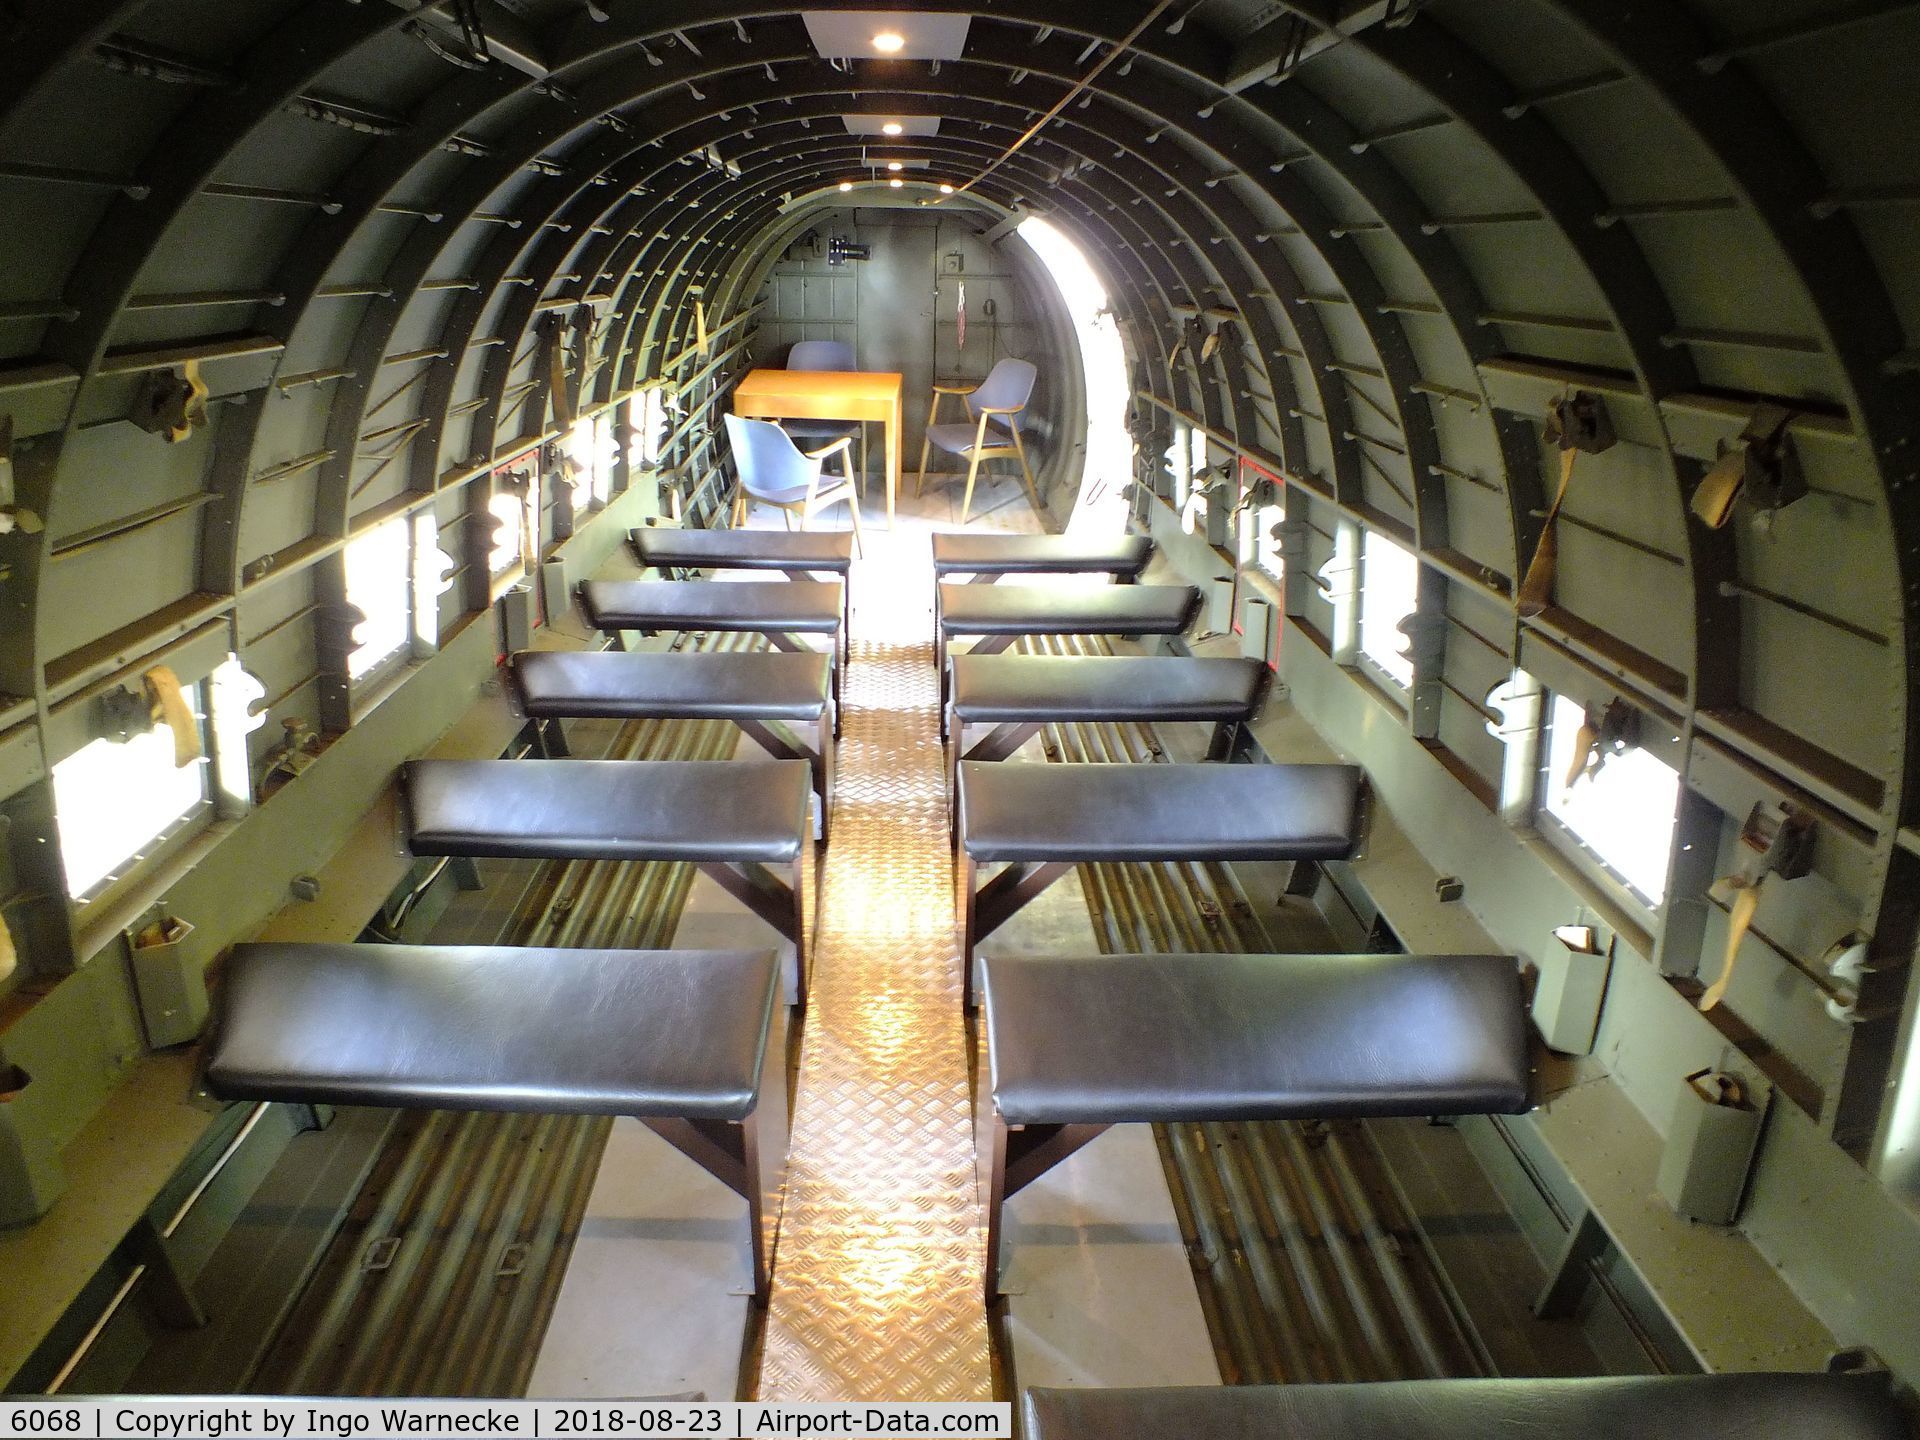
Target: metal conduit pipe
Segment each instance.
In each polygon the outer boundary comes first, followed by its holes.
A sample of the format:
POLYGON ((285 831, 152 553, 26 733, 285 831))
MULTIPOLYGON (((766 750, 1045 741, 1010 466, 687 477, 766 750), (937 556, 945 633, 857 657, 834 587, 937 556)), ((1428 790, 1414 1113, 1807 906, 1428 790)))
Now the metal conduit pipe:
MULTIPOLYGON (((1444 1377, 1451 1372, 1423 1308, 1419 1305, 1404 1272, 1404 1250, 1383 1226, 1348 1157, 1339 1134, 1330 1127, 1324 1147, 1337 1180, 1347 1199, 1348 1207, 1360 1223, 1365 1240, 1375 1257, 1379 1271, 1407 1325, 1408 1335, 1428 1376, 1444 1377)), ((1471 1354, 1471 1346, 1461 1346, 1471 1354)))
MULTIPOLYGON (((530 1208, 535 1223, 527 1240, 527 1269, 546 1269, 565 1225, 577 1224, 577 1218, 569 1213, 573 1207, 556 1205, 553 1191, 562 1176, 583 1168, 581 1162, 588 1144, 598 1142, 605 1127, 574 1125, 564 1141, 566 1153, 561 1164, 545 1167, 537 1205, 530 1208)), ((505 1323, 492 1326, 484 1333, 482 1377, 493 1377, 504 1360, 509 1363, 511 1380, 524 1384, 524 1373, 529 1373, 539 1347, 520 1343, 539 1287, 530 1285, 516 1287, 510 1300, 505 1323)))
MULTIPOLYGON (((411 1302, 397 1344, 382 1346, 373 1363, 366 1387, 379 1393, 403 1393, 394 1386, 400 1365, 424 1337, 423 1332, 460 1279, 471 1240, 478 1234, 493 1191, 484 1178, 495 1171, 504 1158, 511 1126, 496 1121, 467 1178, 469 1182, 458 1187, 444 1242, 436 1244, 437 1257, 427 1270, 417 1299, 411 1302)), ((431 1233, 439 1240, 441 1217, 433 1217, 431 1233)))
POLYGON ((1358 1362, 1349 1343, 1350 1326, 1337 1315, 1312 1255, 1315 1247, 1294 1189, 1260 1138, 1261 1124, 1238 1127, 1261 1192, 1268 1198, 1279 1233, 1280 1247, 1288 1259, 1302 1300, 1334 1367, 1333 1380, 1356 1381, 1366 1377, 1366 1369, 1358 1362))
POLYGON ((382 1271, 365 1306, 348 1335, 345 1362, 338 1373, 340 1380, 351 1387, 377 1359, 373 1347, 386 1333, 396 1311, 407 1297, 417 1271, 421 1268, 442 1217, 467 1177, 457 1162, 480 1118, 479 1112, 461 1112, 449 1117, 454 1130, 447 1144, 437 1147, 429 1159, 430 1179, 416 1206, 399 1217, 397 1241, 390 1264, 382 1271))
MULTIPOLYGON (((399 1220, 401 1208, 428 1163, 432 1149, 426 1142, 431 1133, 443 1127, 451 1117, 445 1112, 430 1112, 411 1138, 395 1174, 380 1193, 379 1201, 364 1233, 381 1234, 392 1232, 399 1220)), ((358 1293, 354 1286, 342 1285, 333 1292, 312 1332, 318 1337, 339 1333, 358 1293)), ((319 1358, 319 1347, 310 1345, 283 1385, 284 1394, 316 1394, 310 1378, 314 1363, 319 1358)))
MULTIPOLYGON (((452 1312, 457 1317, 450 1333, 439 1341, 414 1393, 428 1395, 461 1393, 451 1387, 449 1369, 471 1354, 475 1346, 475 1332, 484 1321, 485 1309, 476 1296, 483 1277, 498 1271, 508 1244, 501 1236, 501 1218, 517 1203, 513 1191, 531 1184, 531 1169, 523 1166, 516 1173, 515 1186, 508 1190, 489 1186, 486 1212, 480 1225, 483 1231, 494 1236, 478 1267, 464 1267, 452 1312)), ((526 1129, 525 1124, 501 1128, 501 1136, 517 1136, 526 1129)))
MULTIPOLYGON (((563 1209, 562 1236, 577 1238, 596 1179, 599 1167, 597 1157, 595 1163, 583 1166, 575 1173, 574 1186, 563 1209)), ((560 1286, 565 1276, 565 1267, 548 1264, 541 1267, 530 1303, 533 1314, 551 1316, 560 1286)), ((511 1397, 525 1395, 541 1346, 532 1344, 521 1346, 511 1352, 514 1367, 509 1382, 500 1392, 511 1397)), ((596 1146, 604 1147, 604 1137, 611 1132, 612 1121, 606 1120, 592 1128, 596 1146)))
POLYGON ((1295 1293, 1283 1284, 1274 1253, 1279 1241, 1278 1228, 1265 1218, 1240 1164, 1235 1138, 1224 1124, 1211 1122, 1201 1125, 1202 1134, 1212 1150, 1223 1191, 1242 1241, 1241 1252, 1247 1259, 1254 1289, 1278 1336, 1284 1360, 1283 1373, 1289 1383, 1327 1378, 1325 1362, 1316 1360, 1296 1313, 1295 1293))
MULTIPOLYGON (((551 1179, 556 1167, 539 1163, 549 1148, 572 1136, 585 1135, 603 1123, 572 1117, 541 1116, 508 1116, 502 1129, 516 1145, 505 1186, 489 1186, 502 1198, 493 1217, 490 1242, 482 1256, 477 1280, 498 1276, 508 1252, 517 1242, 530 1209, 538 1203, 537 1188, 542 1179, 551 1179)), ((458 1366, 448 1393, 469 1395, 486 1394, 486 1371, 482 1361, 490 1335, 496 1330, 493 1297, 479 1287, 468 1308, 477 1318, 466 1347, 457 1353, 458 1366)), ((414 1393, 433 1393, 416 1384, 401 1387, 414 1393)))
POLYGON ((1379 1311, 1360 1271, 1344 1228, 1322 1186, 1297 1125, 1260 1126, 1255 1141, 1283 1146, 1294 1175, 1298 1178, 1311 1215, 1327 1248, 1328 1256, 1346 1292, 1374 1360, 1377 1376, 1392 1376, 1400 1372, 1395 1350, 1379 1311))
MULTIPOLYGON (((1273 1343, 1265 1325, 1239 1285, 1221 1285, 1216 1287, 1227 1322, 1225 1331, 1231 1359, 1240 1375, 1222 1377, 1229 1383, 1277 1383, 1286 1379, 1276 1360, 1273 1343)), ((1218 1216, 1217 1184, 1207 1183, 1211 1167, 1194 1154, 1196 1139, 1192 1126, 1181 1124, 1162 1127, 1183 1187, 1192 1201, 1192 1213, 1203 1254, 1212 1268, 1232 1259, 1218 1216)))

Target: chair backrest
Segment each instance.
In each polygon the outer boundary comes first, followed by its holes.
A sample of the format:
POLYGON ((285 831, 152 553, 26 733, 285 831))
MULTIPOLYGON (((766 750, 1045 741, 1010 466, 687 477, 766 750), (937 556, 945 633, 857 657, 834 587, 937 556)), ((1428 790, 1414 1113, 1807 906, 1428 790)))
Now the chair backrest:
POLYGON ((853 372, 858 368, 853 346, 846 342, 831 340, 809 340, 794 343, 789 352, 787 369, 799 371, 853 372))
POLYGON ((729 413, 725 417, 735 465, 743 487, 751 494, 768 498, 784 497, 806 488, 818 472, 818 463, 805 456, 781 427, 771 421, 749 418, 729 413))
POLYGON ((968 412, 977 417, 981 409, 1025 409, 1037 378, 1037 369, 1032 363, 1009 357, 997 362, 982 383, 967 398, 968 412))

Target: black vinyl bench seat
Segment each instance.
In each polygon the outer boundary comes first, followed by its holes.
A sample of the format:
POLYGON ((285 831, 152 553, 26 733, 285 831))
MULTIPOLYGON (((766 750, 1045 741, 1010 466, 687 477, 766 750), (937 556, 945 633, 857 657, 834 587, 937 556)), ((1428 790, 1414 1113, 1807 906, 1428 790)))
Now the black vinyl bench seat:
POLYGON ((780 571, 797 580, 814 573, 828 573, 846 578, 853 563, 852 537, 849 532, 764 530, 741 528, 696 528, 644 527, 628 532, 630 550, 641 565, 662 570, 725 569, 780 571))
POLYGON ((676 862, 696 865, 795 946, 788 998, 804 1005, 810 974, 804 876, 811 843, 811 771, 798 760, 661 761, 565 760, 414 760, 402 766, 400 787, 410 849, 420 856, 676 862), (768 867, 787 867, 784 881, 768 867))
POLYGON ((983 962, 985 1023, 990 1055, 993 1114, 984 1144, 989 1182, 986 1280, 989 1300, 997 1293, 1003 1201, 1113 1124, 1517 1114, 1532 1108, 1528 1014, 1517 963, 1511 956, 1307 955, 1202 955, 994 956, 983 962))
POLYGON ((1909 1440, 1912 1434, 1884 1378, 1865 1374, 1761 1373, 1570 1378, 1458 1378, 1361 1383, 1118 1389, 1030 1389, 1025 1396, 1023 1432, 1027 1440, 1135 1440, 1139 1437, 1179 1437, 1183 1440, 1494 1440, 1596 1440, 1600 1437, 1630 1437, 1634 1440, 1747 1440, 1776 1436, 1804 1440, 1909 1440))
POLYGON ((1364 775, 1356 766, 1096 763, 993 763, 968 760, 959 765, 959 853, 964 911, 961 920, 966 1003, 972 1007, 974 948, 1076 864, 1162 861, 1322 861, 1354 858, 1364 835, 1364 775), (1006 867, 981 885, 979 868, 998 864, 1006 867))
POLYGON ((947 652, 952 640, 968 636, 978 637, 968 653, 979 657, 1004 651, 1018 638, 1037 634, 1110 635, 1137 638, 1180 634, 1192 624, 1202 604, 1198 587, 1137 585, 1084 587, 1032 585, 964 585, 945 583, 937 585, 936 659, 941 674, 943 739, 949 683, 947 652))
POLYGON ((509 658, 508 671, 520 709, 531 722, 543 756, 566 759, 570 753, 560 721, 568 718, 729 720, 776 758, 799 759, 810 764, 824 826, 831 809, 833 774, 831 659, 824 654, 775 651, 630 653, 615 651, 522 651, 509 658), (814 726, 816 742, 809 746, 784 728, 788 723, 814 726))
POLYGON ((969 655, 954 656, 947 729, 955 741, 948 751, 950 796, 960 760, 1001 760, 1011 755, 1046 723, 1213 723, 1215 730, 1206 758, 1219 761, 1229 754, 1234 727, 1252 721, 1270 686, 1272 670, 1254 659, 1118 656, 969 655), (962 755, 961 742, 967 725, 997 726, 962 755))
POLYGON ((778 967, 773 953, 316 944, 242 944, 226 966, 220 1016, 205 1066, 205 1084, 217 1098, 418 1109, 478 1110, 637 1117, 746 1199, 754 1294, 764 1304, 771 1268, 771 1227, 786 1153, 785 1046, 777 1002, 778 967))
POLYGON ((1136 583, 1152 558, 1154 546, 1148 536, 1124 535, 1098 539, 1072 535, 1036 535, 957 532, 935 534, 932 538, 933 566, 937 579, 959 574, 974 575, 976 583, 990 583, 1005 575, 1057 573, 1109 574, 1122 583, 1136 583))
POLYGON ((577 588, 582 608, 591 627, 608 632, 710 631, 762 634, 781 651, 805 652, 808 648, 799 635, 816 634, 831 636, 832 688, 837 720, 845 642, 845 585, 839 581, 586 581, 577 588))

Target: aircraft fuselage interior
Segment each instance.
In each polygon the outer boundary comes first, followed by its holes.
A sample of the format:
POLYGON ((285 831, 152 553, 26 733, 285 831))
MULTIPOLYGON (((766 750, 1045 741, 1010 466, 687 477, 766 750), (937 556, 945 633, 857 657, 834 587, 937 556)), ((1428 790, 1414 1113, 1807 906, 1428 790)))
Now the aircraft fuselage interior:
POLYGON ((1911 1437, 1920 1404, 1920 3, 1909 0, 1005 0, 780 8, 718 0, 0 0, 0 1432, 9 1435, 1019 1434, 1027 1440, 1911 1437))

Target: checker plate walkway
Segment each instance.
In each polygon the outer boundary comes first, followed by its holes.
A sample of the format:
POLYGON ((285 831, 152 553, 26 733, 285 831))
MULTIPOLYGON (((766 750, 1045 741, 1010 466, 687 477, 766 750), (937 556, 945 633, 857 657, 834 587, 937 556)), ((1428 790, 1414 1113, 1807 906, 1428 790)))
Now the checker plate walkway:
POLYGON ((851 645, 832 841, 827 851, 811 999, 797 1080, 788 1177, 758 1391, 763 1400, 991 1400, 988 1332, 979 1287, 981 1257, 966 1034, 963 1024, 932 633, 931 565, 926 534, 874 529, 853 575, 851 645))

